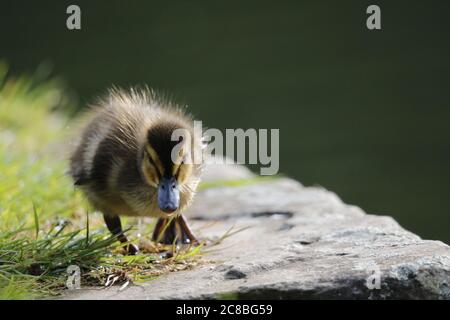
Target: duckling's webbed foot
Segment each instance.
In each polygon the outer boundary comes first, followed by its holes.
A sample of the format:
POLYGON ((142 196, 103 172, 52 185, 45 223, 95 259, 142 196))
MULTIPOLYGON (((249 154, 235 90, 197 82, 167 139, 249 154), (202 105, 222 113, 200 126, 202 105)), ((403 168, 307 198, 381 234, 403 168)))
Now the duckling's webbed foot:
POLYGON ((127 243, 125 247, 125 249, 129 255, 135 255, 139 250, 137 246, 131 243, 128 243, 128 239, 123 232, 120 218, 117 216, 112 216, 104 214, 104 219, 107 226, 110 232, 122 243, 127 243))
POLYGON ((184 217, 181 215, 172 219, 164 218, 159 218, 156 224, 152 237, 153 241, 158 242, 164 244, 170 245, 174 243, 179 244, 198 244, 199 242, 190 229, 184 217))

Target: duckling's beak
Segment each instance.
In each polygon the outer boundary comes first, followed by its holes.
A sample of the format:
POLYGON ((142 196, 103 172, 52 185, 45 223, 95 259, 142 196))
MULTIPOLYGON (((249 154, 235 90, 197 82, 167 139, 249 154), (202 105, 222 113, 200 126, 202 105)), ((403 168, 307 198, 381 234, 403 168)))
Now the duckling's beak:
POLYGON ((177 210, 179 206, 180 198, 180 192, 178 186, 177 180, 173 177, 168 178, 164 176, 160 181, 158 188, 158 205, 161 210, 166 213, 171 213, 177 210))

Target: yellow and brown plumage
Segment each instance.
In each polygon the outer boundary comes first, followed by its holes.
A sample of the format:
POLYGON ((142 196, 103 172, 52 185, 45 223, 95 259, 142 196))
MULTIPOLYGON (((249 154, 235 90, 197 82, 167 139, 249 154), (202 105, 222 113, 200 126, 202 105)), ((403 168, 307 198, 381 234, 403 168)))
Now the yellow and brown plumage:
MULTIPOLYGON (((175 240, 182 242, 197 241, 189 229, 184 218, 181 214, 191 202, 200 179, 201 164, 192 163, 193 153, 200 152, 202 143, 201 138, 194 135, 193 119, 176 106, 158 96, 150 89, 125 91, 114 89, 90 110, 87 116, 87 123, 82 131, 80 139, 70 159, 70 172, 75 184, 81 188, 92 205, 104 214, 106 224, 113 234, 117 235, 121 242, 128 241, 122 232, 119 215, 138 216, 150 216, 159 218, 153 235, 154 239, 160 238, 163 229, 162 242, 169 243, 175 240), (190 141, 175 140, 172 135, 176 129, 182 129, 189 133, 190 141), (176 145, 182 146, 174 156, 172 151, 176 145), (171 224, 166 226, 170 217, 174 217, 171 224)), ((134 246, 128 246, 130 253, 134 253, 138 249, 134 246)))

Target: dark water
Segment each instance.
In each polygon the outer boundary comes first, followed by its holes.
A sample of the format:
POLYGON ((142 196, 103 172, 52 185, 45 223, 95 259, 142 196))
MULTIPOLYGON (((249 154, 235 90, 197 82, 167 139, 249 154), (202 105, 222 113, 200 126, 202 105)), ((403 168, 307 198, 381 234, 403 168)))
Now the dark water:
POLYGON ((53 1, 1 1, 0 20, 0 57, 10 62, 13 72, 32 71, 43 61, 52 63, 55 74, 62 75, 79 96, 82 105, 111 84, 127 85, 145 83, 173 94, 176 100, 188 103, 192 112, 211 128, 280 128, 281 150, 281 172, 293 176, 307 185, 319 184, 338 193, 346 202, 358 205, 370 213, 392 215, 406 228, 426 238, 450 241, 450 58, 450 6, 448 1, 377 1, 382 11, 382 31, 368 31, 365 26, 367 1, 250 2, 236 1, 196 1, 194 5, 183 1, 53 1), (74 32, 65 28, 66 6, 73 3, 80 4, 82 12, 82 30, 74 32))

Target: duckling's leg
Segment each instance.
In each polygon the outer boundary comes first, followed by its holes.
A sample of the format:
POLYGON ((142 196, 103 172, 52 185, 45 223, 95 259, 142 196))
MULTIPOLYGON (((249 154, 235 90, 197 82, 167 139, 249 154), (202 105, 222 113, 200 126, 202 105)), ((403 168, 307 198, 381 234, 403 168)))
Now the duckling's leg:
POLYGON ((158 218, 152 236, 152 240, 156 242, 160 242, 162 239, 162 234, 165 230, 166 225, 168 221, 168 219, 158 218))
POLYGON ((178 225, 180 226, 182 234, 183 234, 183 239, 189 239, 189 243, 196 244, 200 243, 199 242, 196 237, 191 230, 184 216, 183 215, 179 215, 177 218, 178 225))
POLYGON ((198 244, 198 241, 189 228, 185 219, 182 215, 172 219, 163 218, 159 218, 156 224, 152 237, 153 241, 158 242, 165 244, 173 244, 174 242, 178 243, 187 244, 193 243, 194 244, 198 244))
POLYGON ((154 231, 153 230, 152 240, 164 244, 171 245, 176 239, 176 243, 181 242, 179 237, 177 237, 177 232, 176 228, 175 219, 163 218, 159 218, 157 221, 154 231))
MULTIPOLYGON (((110 215, 104 214, 104 219, 107 226, 110 232, 115 236, 117 236, 117 239, 122 243, 127 243, 128 239, 123 232, 120 218, 117 216, 112 216, 110 215)), ((136 245, 130 243, 126 245, 126 249, 129 255, 135 255, 139 249, 136 245)))

